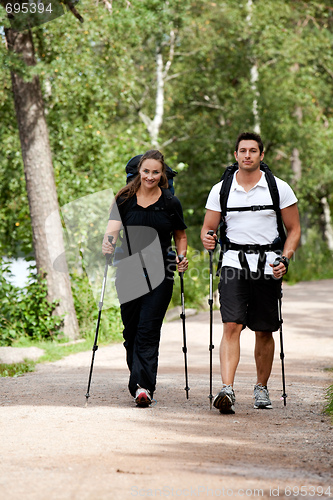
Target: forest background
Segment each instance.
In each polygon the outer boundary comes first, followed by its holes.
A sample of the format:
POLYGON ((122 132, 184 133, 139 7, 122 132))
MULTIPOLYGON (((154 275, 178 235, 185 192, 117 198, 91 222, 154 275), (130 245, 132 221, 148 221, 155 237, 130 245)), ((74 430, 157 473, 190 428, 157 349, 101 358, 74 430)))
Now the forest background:
MULTIPOLYGON (((83 18, 83 24, 70 12, 31 30, 36 64, 26 67, 19 56, 8 49, 5 31, 10 25, 4 9, 0 6, 2 23, 0 50, 0 256, 35 259, 32 227, 18 125, 13 96, 12 77, 16 71, 25 82, 37 77, 40 84, 53 164, 57 196, 61 207, 77 199, 111 188, 115 192, 125 184, 125 165, 131 157, 153 147, 162 150, 169 166, 178 172, 175 182, 176 194, 181 201, 188 230, 190 268, 185 277, 187 306, 202 307, 208 292, 208 256, 203 251, 199 235, 205 211, 205 202, 212 185, 218 182, 226 166, 232 162, 235 139, 242 130, 255 130, 261 133, 265 146, 265 160, 275 175, 287 181, 298 195, 302 224, 302 242, 287 277, 290 283, 301 280, 333 278, 333 234, 331 212, 333 208, 333 170, 331 166, 333 135, 333 6, 324 0, 246 0, 242 1, 138 0, 82 0, 75 6, 83 18)), ((8 281, 8 266, 2 261, 0 274, 1 324, 0 345, 25 345, 26 341, 67 340, 60 334, 62 322, 54 313, 56 302, 48 303, 48 277, 37 276, 33 268, 28 287, 20 290, 8 281)), ((91 340, 98 311, 84 269, 69 270, 80 337, 91 340)), ((102 341, 120 337, 121 326, 118 307, 110 307, 103 314, 102 341)), ((177 279, 172 306, 179 303, 179 284, 177 279)))

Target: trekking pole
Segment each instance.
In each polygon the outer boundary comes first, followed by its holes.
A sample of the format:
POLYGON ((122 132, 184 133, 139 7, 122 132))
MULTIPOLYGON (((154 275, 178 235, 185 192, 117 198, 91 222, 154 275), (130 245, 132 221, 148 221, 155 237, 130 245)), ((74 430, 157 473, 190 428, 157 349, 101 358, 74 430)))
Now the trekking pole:
MULTIPOLYGON (((286 392, 285 379, 284 358, 285 358, 283 346, 283 337, 282 326, 283 322, 282 315, 282 279, 281 282, 281 287, 279 292, 278 303, 278 315, 280 326, 280 357, 281 361, 282 375, 283 393, 281 399, 285 400, 284 401, 284 406, 286 406, 286 400, 287 396, 286 392)), ((274 267, 278 265, 281 261, 277 259, 277 260, 274 261, 273 265, 274 267)))
MULTIPOLYGON (((210 404, 210 410, 212 407, 212 402, 213 398, 212 389, 212 352, 214 348, 213 341, 213 254, 214 250, 209 250, 210 262, 210 283, 209 298, 208 303, 210 307, 210 341, 209 345, 210 359, 210 392, 209 396, 210 404)), ((213 236, 214 232, 213 230, 209 230, 207 234, 213 236)))
MULTIPOLYGON (((189 398, 189 394, 188 393, 190 389, 188 385, 188 380, 187 357, 187 349, 186 340, 185 317, 185 311, 184 288, 184 277, 183 279, 184 272, 179 272, 180 279, 181 293, 181 301, 182 311, 180 315, 181 320, 182 318, 183 330, 183 347, 182 349, 184 354, 185 372, 185 379, 186 385, 184 389, 186 392, 186 396, 187 400, 189 398)), ((180 262, 182 261, 184 257, 183 255, 179 255, 178 257, 180 262)))
POLYGON ((282 315, 282 287, 281 289, 281 293, 278 300, 279 302, 279 311, 280 331, 280 355, 282 372, 282 376, 283 392, 282 397, 284 401, 284 406, 286 406, 286 400, 287 396, 286 392, 285 379, 284 359, 285 355, 284 354, 283 343, 282 326, 283 322, 282 315))
MULTIPOLYGON (((109 265, 111 265, 112 258, 112 254, 106 254, 105 259, 106 257, 106 262, 104 272, 102 287, 100 300, 99 305, 99 309, 94 342, 92 352, 93 352, 92 357, 89 376, 87 391, 86 396, 86 402, 85 406, 87 406, 90 395, 89 393, 93 370, 95 354, 98 349, 97 342, 102 310, 105 291, 106 286, 107 274, 109 265)), ((109 243, 113 244, 113 236, 108 236, 109 243)))

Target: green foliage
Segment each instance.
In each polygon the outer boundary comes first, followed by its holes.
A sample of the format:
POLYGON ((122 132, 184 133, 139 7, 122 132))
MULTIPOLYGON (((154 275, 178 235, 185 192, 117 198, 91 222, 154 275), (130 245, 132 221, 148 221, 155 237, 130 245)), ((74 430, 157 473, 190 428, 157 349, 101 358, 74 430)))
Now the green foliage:
POLYGON ((1 304, 0 317, 0 345, 9 345, 23 337, 27 337, 33 340, 41 339, 54 338, 58 335, 63 321, 60 317, 52 314, 57 304, 56 302, 50 303, 47 299, 47 288, 46 279, 36 274, 31 270, 29 277, 29 284, 25 287, 21 289, 10 283, 7 279, 9 272, 9 266, 5 264, 0 260, 0 300, 1 304))
POLYGON ((34 362, 30 360, 26 360, 26 361, 19 363, 6 364, 0 363, 0 377, 17 377, 29 372, 33 372, 35 368, 35 362, 34 362))
MULTIPOLYGON (((333 124, 333 109, 331 105, 332 77, 333 64, 331 47, 333 39, 333 11, 316 1, 298 2, 256 0, 253 5, 251 26, 246 20, 246 1, 242 5, 229 2, 216 2, 213 8, 208 4, 197 24, 200 35, 201 49, 196 52, 191 61, 193 67, 200 68, 193 76, 188 72, 179 88, 185 87, 182 101, 187 100, 188 104, 184 114, 186 131, 191 127, 190 140, 177 144, 178 156, 189 164, 189 169, 178 177, 184 202, 191 244, 199 248, 200 241, 198 235, 204 212, 203 207, 211 186, 219 181, 224 168, 232 159, 234 139, 241 130, 253 128, 252 104, 254 97, 250 79, 250 69, 255 63, 259 73, 257 99, 263 140, 266 147, 266 160, 275 174, 292 183, 300 200, 301 213, 305 216, 310 213, 317 222, 322 212, 321 197, 332 192, 333 171, 325 166, 330 164, 329 148, 332 142, 333 124), (298 184, 294 182, 290 159, 295 147, 298 151, 302 162, 302 177, 298 184)), ((182 94, 175 92, 175 100, 182 94)), ((176 110, 180 108, 180 103, 175 103, 176 110)))
MULTIPOLYGON (((79 324, 81 336, 92 340, 95 332, 98 314, 98 306, 92 293, 88 278, 85 273, 80 274, 76 273, 71 276, 74 301, 75 308, 79 324)), ((102 310, 99 332, 99 341, 103 343, 122 340, 122 325, 120 313, 120 309, 118 305, 113 306, 102 310)))
MULTIPOLYGON (((189 269, 184 274, 184 292, 186 307, 191 308, 200 309, 208 307, 206 299, 209 295, 209 255, 207 251, 198 252, 199 251, 189 247, 187 255, 189 262, 189 269)), ((172 299, 169 307, 175 307, 181 305, 180 280, 178 277, 178 273, 176 272, 172 299)), ((215 289, 217 288, 218 280, 215 276, 218 258, 218 254, 217 250, 214 254, 213 272, 214 284, 215 289)))
POLYGON ((323 279, 333 279, 333 264, 332 253, 328 248, 326 243, 322 238, 319 230, 313 227, 307 231, 307 236, 303 239, 306 241, 297 251, 295 255, 295 260, 291 261, 288 272, 285 278, 289 283, 293 283, 301 281, 307 281, 323 279))
MULTIPOLYGON (((118 1, 110 16, 103 4, 82 0, 77 8, 85 19, 82 25, 69 13, 33 30, 37 64, 33 71, 40 77, 52 152, 59 200, 62 205, 82 196, 111 187, 115 193, 124 183, 124 166, 130 157, 151 147, 150 138, 142 116, 154 118, 156 86, 156 50, 161 52, 165 64, 169 56, 171 31, 175 33, 175 50, 164 89, 164 115, 159 140, 167 159, 175 169, 178 163, 189 165, 176 178, 176 191, 182 201, 191 246, 201 250, 199 231, 203 219, 205 202, 211 186, 219 180, 225 166, 233 160, 234 141, 240 130, 253 128, 253 98, 257 98, 263 139, 266 146, 266 160, 275 174, 292 183, 299 198, 304 229, 318 223, 322 213, 321 198, 326 195, 333 209, 333 177, 330 151, 333 138, 332 75, 333 11, 319 0, 291 2, 284 0, 256 0, 252 6, 252 22, 248 18, 247 2, 189 0, 166 2, 148 0, 118 1), (296 147, 302 163, 302 177, 295 182, 290 160, 296 147), (257 96, 251 85, 250 72, 255 62, 259 73, 257 96)), ((31 252, 32 238, 18 133, 11 90, 10 70, 17 66, 16 58, 8 55, 2 38, 0 42, 0 57, 4 70, 0 76, 0 137, 3 149, 0 165, 0 240, 7 255, 15 255, 21 249, 26 255, 31 252)))
MULTIPOLYGON (((67 343, 67 338, 59 337, 63 320, 58 316, 52 315, 57 302, 50 303, 47 299, 46 279, 40 277, 31 270, 29 277, 29 284, 25 287, 20 289, 8 281, 10 273, 8 264, 1 261, 0 270, 0 299, 1 303, 0 318, 0 345, 7 345, 24 346, 35 345, 47 351, 51 360, 60 359, 63 355, 78 351, 76 345, 62 347, 62 343, 67 343)), ((93 343, 98 314, 98 306, 93 296, 87 276, 83 272, 81 275, 77 274, 72 276, 72 286, 74 301, 80 329, 81 337, 86 339, 85 349, 90 348, 93 343)), ((99 343, 106 343, 122 340, 122 325, 119 306, 114 305, 111 307, 103 309, 99 332, 99 343)))

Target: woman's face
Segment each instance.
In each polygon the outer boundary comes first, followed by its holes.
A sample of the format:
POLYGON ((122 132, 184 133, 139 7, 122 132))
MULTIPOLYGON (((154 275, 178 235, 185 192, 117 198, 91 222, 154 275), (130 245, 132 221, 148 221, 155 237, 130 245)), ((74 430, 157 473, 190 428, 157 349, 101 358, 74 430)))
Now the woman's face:
POLYGON ((141 179, 141 185, 151 189, 155 187, 159 184, 162 174, 162 165, 160 161, 153 159, 145 159, 142 164, 140 168, 139 172, 141 179))

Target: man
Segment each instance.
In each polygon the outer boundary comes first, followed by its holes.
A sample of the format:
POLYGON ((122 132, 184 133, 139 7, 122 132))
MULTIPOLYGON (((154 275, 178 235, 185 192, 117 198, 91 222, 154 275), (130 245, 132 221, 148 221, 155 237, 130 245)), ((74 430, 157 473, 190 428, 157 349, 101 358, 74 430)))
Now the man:
MULTIPOLYGON (((220 349, 221 374, 223 387, 213 400, 213 405, 223 413, 234 413, 235 394, 233 388, 235 375, 240 357, 240 336, 242 329, 246 326, 255 332, 255 359, 257 375, 257 381, 254 388, 255 408, 272 408, 267 385, 271 372, 274 354, 274 339, 272 333, 279 329, 278 302, 283 274, 287 272, 289 261, 298 246, 301 232, 296 197, 289 185, 280 179, 274 177, 279 194, 279 202, 281 217, 287 232, 285 243, 278 249, 280 241, 276 213, 272 206, 272 200, 266 174, 260 169, 260 163, 264 157, 263 145, 260 135, 246 131, 238 136, 234 153, 239 169, 234 173, 227 201, 226 215, 223 219, 225 224, 225 245, 219 286, 220 298, 220 307, 223 325, 223 333, 220 349), (278 257, 279 263, 273 266, 278 257)), ((208 197, 204 222, 201 233, 201 237, 204 247, 209 251, 215 249, 217 238, 216 232, 221 222, 220 192, 223 180, 213 187, 208 197), (214 230, 213 236, 207 233, 214 230)))

